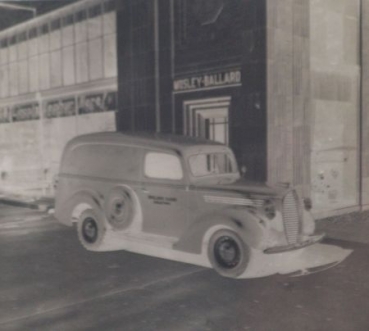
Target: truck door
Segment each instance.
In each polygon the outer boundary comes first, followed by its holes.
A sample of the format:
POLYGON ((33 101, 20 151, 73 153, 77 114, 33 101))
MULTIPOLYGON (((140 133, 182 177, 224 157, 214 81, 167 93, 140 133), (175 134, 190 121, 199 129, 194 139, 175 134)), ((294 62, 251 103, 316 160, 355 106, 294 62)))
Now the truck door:
POLYGON ((143 212, 143 231, 154 234, 163 235, 171 237, 179 237, 187 225, 188 219, 188 193, 186 185, 180 157, 174 153, 148 151, 144 157, 144 165, 143 169, 141 189, 139 194, 143 212))

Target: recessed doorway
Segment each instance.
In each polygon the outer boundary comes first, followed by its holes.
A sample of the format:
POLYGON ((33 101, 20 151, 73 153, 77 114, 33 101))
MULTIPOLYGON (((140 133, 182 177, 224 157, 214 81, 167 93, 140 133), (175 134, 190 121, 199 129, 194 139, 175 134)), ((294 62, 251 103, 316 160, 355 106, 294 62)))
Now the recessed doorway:
POLYGON ((219 142, 228 145, 229 141, 229 109, 231 96, 224 97, 201 99, 185 101, 184 104, 184 131, 185 135, 199 137, 219 142))

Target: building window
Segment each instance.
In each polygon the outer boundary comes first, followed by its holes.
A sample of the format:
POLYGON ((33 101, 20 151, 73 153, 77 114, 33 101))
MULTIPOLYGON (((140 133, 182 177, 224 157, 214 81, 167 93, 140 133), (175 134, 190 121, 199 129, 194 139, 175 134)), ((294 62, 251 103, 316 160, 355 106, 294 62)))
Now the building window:
POLYGON ((88 11, 89 13, 89 18, 93 18, 98 16, 101 15, 102 11, 101 6, 99 5, 91 7, 88 11))
POLYGON ((195 45, 206 49, 210 46, 217 46, 232 42, 234 40, 240 40, 243 22, 244 0, 234 0, 230 1, 224 0, 175 0, 176 43, 177 47, 184 47, 188 45, 195 45))
POLYGON ((43 35, 48 33, 49 31, 49 26, 47 23, 43 25, 40 27, 40 34, 43 35))
POLYGON ((60 29, 61 25, 61 23, 60 19, 57 19, 51 22, 51 31, 54 31, 60 29))
POLYGON ((14 35, 7 36, 0 39, 0 80, 1 88, 0 95, 4 97, 9 95, 14 96, 19 94, 38 91, 63 86, 68 86, 79 83, 117 76, 116 33, 116 24, 115 1, 107 1, 82 9, 60 18, 50 14, 50 22, 46 22, 39 26, 30 23, 27 28, 14 35))
POLYGON ((1 48, 4 48, 8 46, 8 40, 9 39, 5 38, 1 40, 0 45, 1 48))
POLYGON ((14 37, 13 35, 10 39, 9 37, 9 46, 12 46, 16 44, 16 39, 17 41, 16 36, 15 34, 14 37))
POLYGON ((67 16, 62 19, 63 23, 63 27, 66 27, 71 25, 75 22, 74 21, 73 15, 69 15, 67 16))
POLYGON ((29 30, 28 33, 28 39, 32 39, 37 37, 37 28, 33 28, 29 30))
POLYGON ((83 21, 86 20, 87 17, 86 12, 87 11, 83 10, 78 12, 75 14, 75 22, 78 23, 83 21))
POLYGON ((115 4, 114 0, 112 0, 104 2, 104 13, 106 13, 113 12, 115 9, 115 4))
POLYGON ((25 32, 21 32, 23 33, 18 34, 18 40, 19 44, 21 42, 23 42, 27 40, 27 33, 25 32))

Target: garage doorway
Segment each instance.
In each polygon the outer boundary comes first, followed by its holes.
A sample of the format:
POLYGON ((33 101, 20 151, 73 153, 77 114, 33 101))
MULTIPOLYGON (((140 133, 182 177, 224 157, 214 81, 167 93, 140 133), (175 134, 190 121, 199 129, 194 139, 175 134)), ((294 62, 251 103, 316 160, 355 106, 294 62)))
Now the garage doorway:
POLYGON ((222 143, 228 145, 229 143, 229 109, 231 96, 224 97, 203 99, 184 101, 184 131, 185 135, 204 138, 222 143))

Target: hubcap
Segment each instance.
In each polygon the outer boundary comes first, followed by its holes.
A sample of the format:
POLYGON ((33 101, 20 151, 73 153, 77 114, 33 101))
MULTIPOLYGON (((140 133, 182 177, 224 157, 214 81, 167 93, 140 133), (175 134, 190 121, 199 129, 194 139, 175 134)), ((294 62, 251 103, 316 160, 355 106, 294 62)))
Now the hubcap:
POLYGON ((219 238, 216 242, 214 248, 215 259, 220 266, 224 268, 230 269, 236 267, 239 263, 241 258, 241 254, 240 249, 237 243, 233 238, 226 236, 219 238))
POLYGON ((120 200, 116 202, 115 203, 113 207, 113 211, 114 215, 115 216, 119 217, 120 216, 124 213, 125 209, 125 204, 124 200, 120 200))
POLYGON ((129 203, 127 203, 127 199, 123 197, 121 197, 114 199, 111 203, 109 208, 110 212, 109 217, 109 221, 113 223, 115 225, 122 225, 126 223, 130 218, 130 215, 131 211, 129 203))
POLYGON ((88 243, 93 243, 96 241, 98 233, 98 230, 96 222, 93 218, 89 217, 83 221, 82 227, 82 231, 83 237, 88 243))

